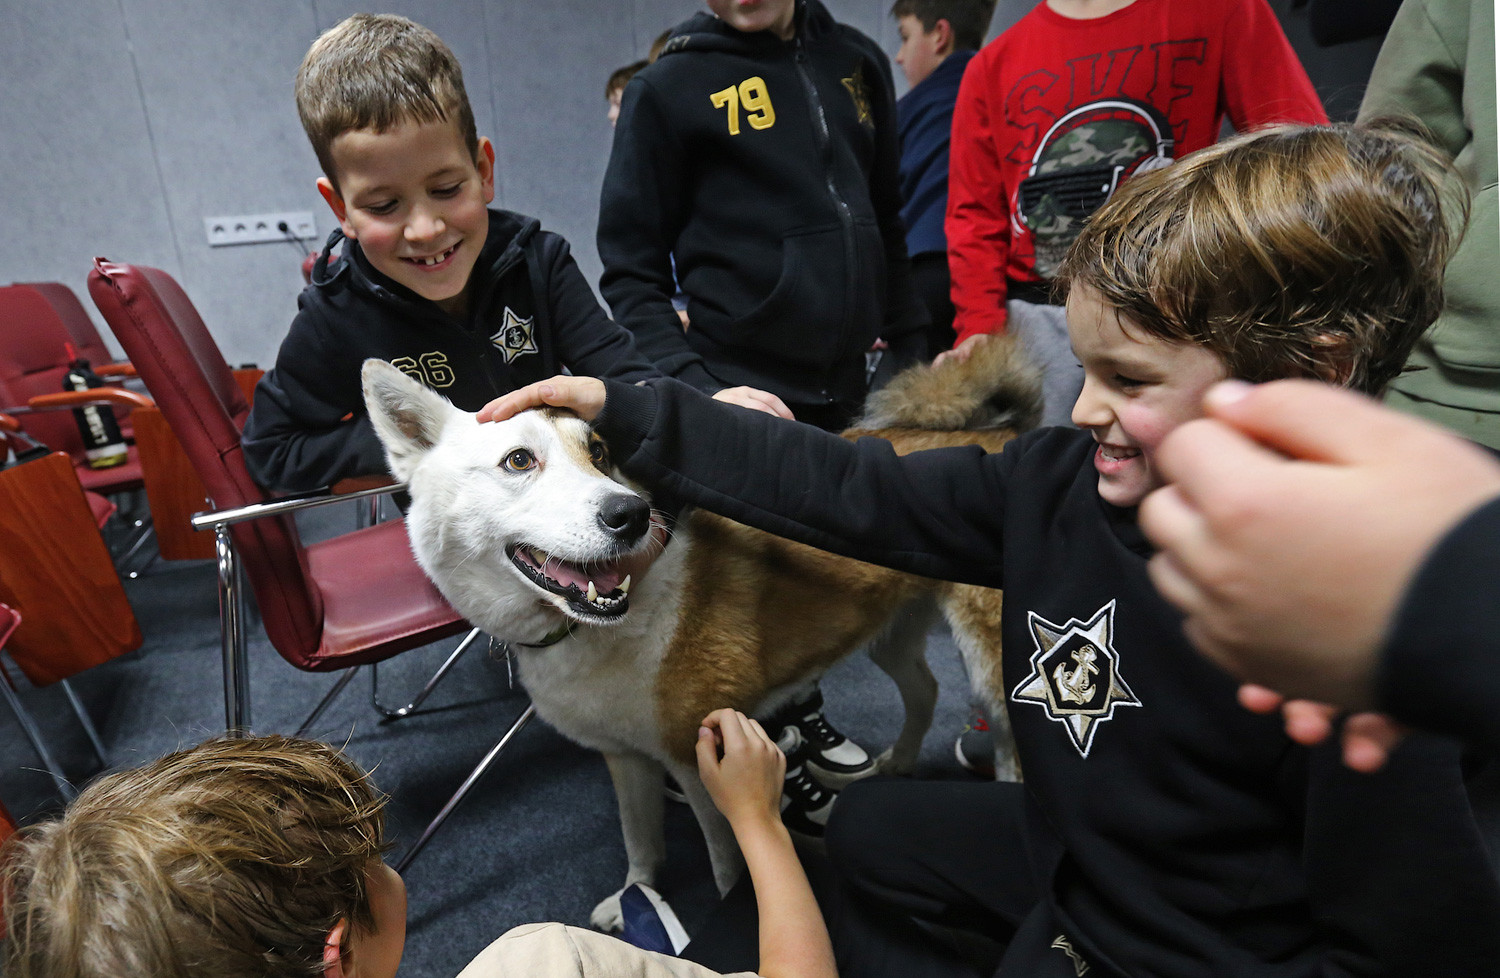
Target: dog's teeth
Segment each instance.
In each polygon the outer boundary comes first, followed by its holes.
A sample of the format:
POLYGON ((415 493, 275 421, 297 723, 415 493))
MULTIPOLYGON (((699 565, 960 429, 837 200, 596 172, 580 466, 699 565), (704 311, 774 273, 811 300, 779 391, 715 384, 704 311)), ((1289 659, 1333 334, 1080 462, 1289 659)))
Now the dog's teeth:
POLYGON ((593 581, 589 581, 586 594, 587 601, 591 603, 596 603, 598 599, 598 593, 595 585, 593 581))
POLYGON ((618 588, 621 594, 628 594, 632 581, 631 575, 627 575, 618 588))

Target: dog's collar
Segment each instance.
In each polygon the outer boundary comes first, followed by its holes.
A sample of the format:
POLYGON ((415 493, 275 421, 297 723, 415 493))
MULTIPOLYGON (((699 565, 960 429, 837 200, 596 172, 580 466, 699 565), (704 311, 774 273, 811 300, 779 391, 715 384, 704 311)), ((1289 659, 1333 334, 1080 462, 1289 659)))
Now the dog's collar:
POLYGON ((528 648, 544 648, 556 644, 571 635, 575 622, 571 619, 566 619, 536 643, 527 643, 515 642, 509 643, 528 648))

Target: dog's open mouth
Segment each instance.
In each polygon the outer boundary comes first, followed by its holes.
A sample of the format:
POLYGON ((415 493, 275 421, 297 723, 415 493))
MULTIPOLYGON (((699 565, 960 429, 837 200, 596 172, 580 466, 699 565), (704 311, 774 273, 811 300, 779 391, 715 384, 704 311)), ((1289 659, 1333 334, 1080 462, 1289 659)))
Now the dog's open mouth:
POLYGON ((591 562, 580 564, 567 561, 534 547, 522 544, 515 547, 510 554, 512 561, 526 577, 539 587, 564 599, 572 610, 579 615, 600 618, 616 618, 628 611, 628 594, 632 581, 625 567, 627 559, 591 562))

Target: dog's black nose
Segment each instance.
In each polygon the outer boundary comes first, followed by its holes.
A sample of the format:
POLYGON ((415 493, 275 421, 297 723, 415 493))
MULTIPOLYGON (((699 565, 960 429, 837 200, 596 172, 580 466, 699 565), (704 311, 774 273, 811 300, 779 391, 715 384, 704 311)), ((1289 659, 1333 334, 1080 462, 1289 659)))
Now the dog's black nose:
POLYGON ((612 534, 625 543, 632 543, 642 537, 649 529, 651 512, 649 504, 641 497, 631 494, 618 494, 610 497, 601 504, 598 517, 601 524, 612 534))

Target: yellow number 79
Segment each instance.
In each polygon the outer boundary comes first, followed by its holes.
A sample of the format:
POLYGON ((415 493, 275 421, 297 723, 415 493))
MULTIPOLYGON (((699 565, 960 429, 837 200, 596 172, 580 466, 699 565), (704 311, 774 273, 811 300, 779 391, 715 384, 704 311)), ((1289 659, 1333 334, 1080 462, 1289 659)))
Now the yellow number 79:
POLYGON ((759 76, 752 76, 739 83, 714 93, 710 97, 715 108, 727 108, 727 120, 728 130, 731 135, 740 135, 739 112, 742 104, 746 113, 746 119, 753 129, 761 130, 771 127, 775 121, 775 113, 764 80, 759 76))

